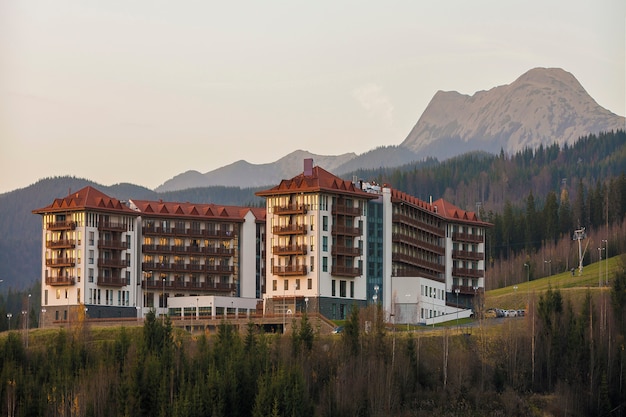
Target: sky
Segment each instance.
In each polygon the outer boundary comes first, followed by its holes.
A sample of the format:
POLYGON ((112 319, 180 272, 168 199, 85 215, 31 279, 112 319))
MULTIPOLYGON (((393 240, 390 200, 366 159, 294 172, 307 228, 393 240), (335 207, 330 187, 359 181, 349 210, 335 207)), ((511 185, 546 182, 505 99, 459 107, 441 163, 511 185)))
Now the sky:
POLYGON ((271 163, 296 150, 305 150, 318 155, 362 154, 376 147, 402 144, 438 89, 469 94, 510 83, 534 67, 559 67, 573 74, 598 104, 619 115, 626 115, 626 2, 622 0, 570 1, 538 0, 345 1, 79 0, 0 0, 0 193, 26 187, 43 178, 68 175, 89 179, 104 185, 128 182, 153 189, 176 175, 192 169, 204 173, 243 159, 254 164, 271 163))

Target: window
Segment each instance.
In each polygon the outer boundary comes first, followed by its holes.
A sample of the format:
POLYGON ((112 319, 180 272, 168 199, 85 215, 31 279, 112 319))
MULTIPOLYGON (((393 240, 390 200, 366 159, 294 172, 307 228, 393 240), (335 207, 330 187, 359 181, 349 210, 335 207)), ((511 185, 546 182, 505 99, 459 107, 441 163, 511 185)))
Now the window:
POLYGON ((310 272, 314 272, 314 264, 315 266, 314 260, 314 256, 311 256, 310 259, 310 272))
POLYGON ((295 285, 295 289, 297 290, 301 289, 300 284, 300 279, 296 279, 295 285))
POLYGON ((324 272, 328 272, 328 259, 327 257, 323 257, 322 260, 322 271, 324 272))
POLYGON ((329 251, 328 250, 328 238, 327 236, 323 236, 322 239, 322 250, 325 252, 329 251))
POLYGON ((89 261, 88 259, 89 264, 94 264, 94 252, 93 250, 89 250, 89 261))
POLYGON ((277 291, 277 280, 273 280, 272 283, 272 289, 273 291, 277 291))
POLYGON ((307 289, 311 290, 312 288, 312 279, 310 278, 308 279, 307 280, 307 289))
POLYGON ((322 225, 322 230, 324 231, 328 231, 328 216, 323 216, 322 219, 323 224, 322 225))
POLYGON ((81 303, 81 294, 80 290, 82 289, 78 288, 77 289, 77 303, 81 303))
POLYGON ((77 282, 81 282, 81 268, 77 268, 77 282))
POLYGON ((286 292, 289 288, 288 281, 287 279, 284 279, 284 289, 286 292))
POLYGON ((310 217, 310 230, 313 231, 314 231, 314 217, 312 214, 310 217))
POLYGON ((90 232, 89 233, 89 245, 92 246, 94 245, 94 232, 92 231, 90 232))
POLYGON ((332 280, 331 285, 331 294, 332 296, 336 296, 336 280, 332 280))
POLYGON ((93 268, 89 268, 88 271, 88 282, 93 283, 94 281, 94 270, 93 268))
POLYGON ((354 298, 354 281, 350 281, 350 298, 354 298))
POLYGON ((56 299, 60 299, 61 297, 61 291, 62 290, 58 289, 56 291, 56 299))
POLYGON ((340 280, 340 297, 346 297, 346 281, 344 280, 340 280))

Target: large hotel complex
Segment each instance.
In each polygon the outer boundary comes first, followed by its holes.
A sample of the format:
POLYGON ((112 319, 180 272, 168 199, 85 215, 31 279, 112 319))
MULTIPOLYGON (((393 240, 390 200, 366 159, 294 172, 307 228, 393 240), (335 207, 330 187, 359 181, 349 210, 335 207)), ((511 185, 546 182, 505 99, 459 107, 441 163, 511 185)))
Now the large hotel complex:
POLYGON ((219 317, 225 315, 281 315, 305 312, 318 313, 330 319, 346 319, 353 305, 363 307, 379 302, 387 320, 397 323, 427 324, 471 316, 477 295, 483 293, 485 278, 485 229, 491 225, 480 220, 475 213, 462 210, 443 200, 426 202, 385 185, 343 180, 306 159, 302 173, 256 195, 266 199, 266 209, 205 204, 136 200, 121 201, 110 197, 92 187, 86 187, 33 212, 42 216, 42 307, 47 313, 41 319, 48 323, 71 320, 78 308, 84 308, 90 318, 142 318, 152 308, 159 314, 186 317, 219 317))

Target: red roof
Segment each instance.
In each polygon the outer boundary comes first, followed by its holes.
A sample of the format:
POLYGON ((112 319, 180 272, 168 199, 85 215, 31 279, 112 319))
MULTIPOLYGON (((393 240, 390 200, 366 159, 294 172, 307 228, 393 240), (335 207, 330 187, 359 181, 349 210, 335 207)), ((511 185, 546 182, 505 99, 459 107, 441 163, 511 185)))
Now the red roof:
POLYGON ((437 209, 437 213, 443 217, 447 220, 452 221, 457 221, 465 223, 470 222, 477 223, 483 226, 491 226, 490 223, 481 221, 478 217, 475 212, 465 211, 442 199, 439 199, 431 204, 437 209))
POLYGON ((140 200, 132 200, 132 202, 138 209, 137 213, 145 217, 199 218, 208 219, 222 219, 232 221, 242 222, 248 212, 252 212, 257 220, 265 218, 265 209, 252 208, 237 206, 225 206, 213 204, 206 204, 171 202, 140 200))
POLYGON ((391 188, 391 196, 392 202, 402 201, 430 212, 437 213, 437 209, 432 205, 416 197, 410 195, 404 192, 391 188))
POLYGON ((36 214, 43 214, 53 212, 82 211, 87 209, 112 212, 123 212, 129 214, 137 214, 124 203, 117 199, 108 196, 102 192, 90 186, 88 186, 76 192, 72 192, 65 197, 55 199, 53 203, 45 207, 31 211, 36 214))
POLYGON ((282 180, 279 185, 267 190, 256 192, 255 195, 265 197, 279 195, 303 193, 303 192, 312 193, 324 192, 336 194, 347 194, 368 199, 374 199, 378 196, 366 192, 357 187, 350 181, 344 180, 315 165, 311 171, 311 175, 305 175, 304 172, 288 180, 282 180))

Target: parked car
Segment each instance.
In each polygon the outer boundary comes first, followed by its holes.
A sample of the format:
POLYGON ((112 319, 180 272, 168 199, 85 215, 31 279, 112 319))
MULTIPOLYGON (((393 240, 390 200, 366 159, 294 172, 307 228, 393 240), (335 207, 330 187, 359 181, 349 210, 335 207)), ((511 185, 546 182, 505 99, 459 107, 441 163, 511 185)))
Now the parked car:
POLYGON ((496 318, 497 316, 497 314, 496 309, 492 308, 489 308, 485 313, 484 317, 487 318, 496 318))
POLYGON ((332 334, 338 334, 343 333, 344 327, 345 326, 339 326, 335 328, 334 328, 332 332, 332 334))

